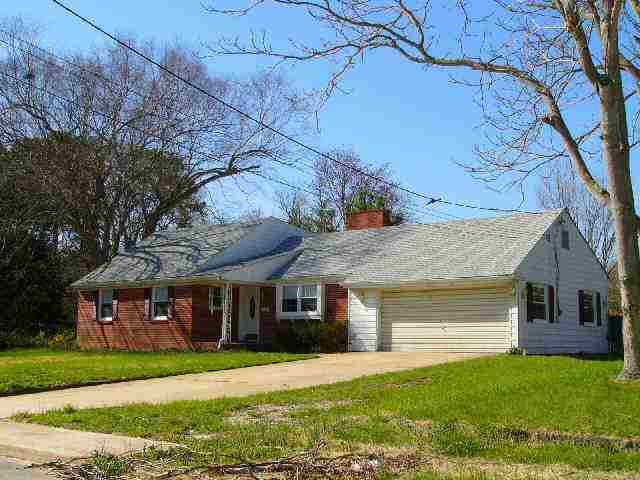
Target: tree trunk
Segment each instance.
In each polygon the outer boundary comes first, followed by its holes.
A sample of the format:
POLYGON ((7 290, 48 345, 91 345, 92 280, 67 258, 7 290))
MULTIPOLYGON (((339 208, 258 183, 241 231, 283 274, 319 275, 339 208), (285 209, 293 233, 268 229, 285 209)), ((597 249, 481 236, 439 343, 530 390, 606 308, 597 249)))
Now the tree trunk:
POLYGON ((640 379, 640 258, 637 233, 637 217, 635 211, 633 186, 631 181, 628 136, 628 128, 626 120, 626 111, 619 69, 616 74, 610 75, 611 84, 602 86, 600 94, 601 104, 601 121, 604 159, 606 167, 611 198, 609 207, 614 219, 615 232, 618 244, 618 266, 619 284, 623 314, 624 368, 619 377, 625 379, 640 379))

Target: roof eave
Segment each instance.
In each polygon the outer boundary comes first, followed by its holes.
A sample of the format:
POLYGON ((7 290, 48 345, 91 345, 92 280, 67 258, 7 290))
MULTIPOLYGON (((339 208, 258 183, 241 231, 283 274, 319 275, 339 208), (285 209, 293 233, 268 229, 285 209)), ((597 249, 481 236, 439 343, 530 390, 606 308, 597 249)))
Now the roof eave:
POLYGON ((441 279, 406 281, 369 282, 365 281, 344 281, 339 283, 344 287, 349 288, 393 289, 398 288, 414 289, 423 288, 441 288, 472 287, 475 285, 487 286, 488 285, 510 285, 515 279, 511 273, 510 275, 504 275, 480 277, 472 277, 448 279, 441 279))

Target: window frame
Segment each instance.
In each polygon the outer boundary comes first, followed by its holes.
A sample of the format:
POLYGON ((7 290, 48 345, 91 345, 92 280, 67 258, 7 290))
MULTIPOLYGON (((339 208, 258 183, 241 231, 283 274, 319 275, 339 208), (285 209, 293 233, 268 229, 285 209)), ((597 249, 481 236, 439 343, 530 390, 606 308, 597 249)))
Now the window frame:
POLYGON ((224 302, 224 287, 218 285, 208 286, 208 300, 209 312, 212 313, 223 310, 224 302), (213 301, 214 298, 220 298, 220 306, 214 306, 213 301), (221 295, 213 295, 214 290, 218 289, 221 295))
MULTIPOLYGON (((531 286, 532 290, 538 288, 542 288, 544 296, 544 303, 545 311, 544 318, 533 317, 532 320, 533 323, 549 323, 549 290, 548 285, 541 283, 537 283, 531 282, 531 286)), ((533 298, 534 296, 532 291, 532 303, 541 304, 538 302, 533 302, 533 298)))
POLYGON ((565 250, 569 251, 571 242, 570 241, 570 237, 569 230, 565 228, 561 229, 561 247, 565 250), (566 247, 565 244, 565 237, 566 239, 566 247))
MULTIPOLYGON (((578 297, 578 317, 580 326, 588 327, 592 328, 599 327, 597 324, 597 314, 596 295, 597 291, 592 289, 582 289, 582 293, 583 299, 582 306, 584 309, 584 300, 587 294, 591 294, 591 303, 592 317, 589 321, 580 309, 580 301, 578 297), (583 321, 580 324, 580 319, 583 321)), ((602 294, 601 296, 601 303, 602 301, 602 294)))
POLYGON ((155 321, 165 321, 170 319, 169 309, 171 308, 171 302, 169 296, 169 286, 158 286, 152 287, 151 296, 151 319, 155 321), (156 315, 155 304, 164 304, 167 304, 167 315, 156 315), (166 290, 166 300, 161 301, 157 301, 155 294, 157 290, 166 290))
POLYGON ((115 289, 98 289, 98 305, 97 320, 103 322, 112 322, 114 315, 114 308, 113 304, 115 289), (105 291, 111 291, 111 316, 107 317, 102 315, 102 310, 104 294, 105 291))
POLYGON ((289 319, 322 319, 323 307, 323 285, 311 282, 304 282, 302 283, 277 285, 277 297, 276 301, 278 318, 289 319), (316 310, 312 311, 306 311, 302 310, 302 298, 314 298, 312 297, 302 297, 303 289, 306 286, 314 286, 316 289, 316 310), (296 311, 283 311, 283 305, 285 287, 296 287, 296 311))

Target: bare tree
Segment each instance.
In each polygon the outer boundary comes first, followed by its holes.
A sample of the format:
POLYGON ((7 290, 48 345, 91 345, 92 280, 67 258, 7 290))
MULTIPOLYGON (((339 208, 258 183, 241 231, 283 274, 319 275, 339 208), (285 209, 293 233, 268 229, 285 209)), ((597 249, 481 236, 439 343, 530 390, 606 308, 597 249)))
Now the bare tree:
POLYGON ((615 255, 615 238, 612 214, 607 207, 592 196, 588 191, 569 162, 563 160, 548 166, 542 176, 538 191, 538 202, 541 207, 546 209, 559 208, 566 208, 576 222, 586 241, 596 254, 604 267, 608 268, 615 255))
POLYGON ((289 190, 282 190, 277 192, 276 193, 276 199, 280 209, 283 213, 287 222, 292 225, 305 229, 308 229, 309 223, 309 208, 307 204, 307 198, 300 192, 289 190))
POLYGON ((279 191, 276 196, 280 208, 290 223, 313 232, 331 232, 345 229, 348 213, 368 208, 383 208, 389 211, 394 223, 400 223, 409 218, 410 200, 393 186, 393 174, 389 165, 377 166, 367 164, 351 149, 336 149, 330 152, 330 157, 338 160, 338 164, 326 157, 320 157, 314 162, 312 179, 309 186, 310 194, 306 195, 301 192, 279 191))
POLYGON ((488 148, 477 148, 478 160, 468 167, 475 176, 493 181, 509 177, 508 182, 520 182, 543 165, 567 156, 588 191, 611 211, 614 221, 622 302, 625 359, 621 378, 640 378, 640 260, 637 238, 638 223, 629 163, 630 152, 637 144, 637 91, 640 80, 639 44, 640 0, 549 0, 514 2, 494 0, 488 13, 486 2, 445 2, 437 12, 434 1, 408 2, 404 0, 250 0, 245 8, 224 9, 219 1, 209 4, 208 11, 229 14, 246 14, 266 4, 298 10, 325 30, 308 43, 292 41, 290 48, 281 51, 273 47, 266 36, 254 36, 247 44, 232 39, 211 47, 217 53, 270 55, 284 61, 328 61, 336 65, 326 91, 331 92, 344 76, 370 53, 388 49, 423 70, 442 68, 461 72, 459 82, 476 89, 478 102, 482 105, 489 134, 488 148), (591 173, 590 160, 601 157, 606 168, 607 189, 591 173), (457 23, 459 35, 451 35, 457 23))
MULTIPOLYGON (((130 244, 155 231, 176 224, 187 225, 193 216, 206 210, 200 194, 213 182, 261 168, 273 157, 287 154, 289 147, 282 138, 209 97, 197 92, 124 49, 117 47, 99 48, 88 54, 52 54, 41 49, 27 27, 17 20, 3 23, 0 33, 0 125, 0 145, 24 151, 37 166, 35 187, 48 189, 62 199, 64 208, 58 209, 61 226, 75 232, 90 269, 107 260, 124 244, 130 244)), ((210 75, 201 60, 180 46, 162 47, 129 39, 129 43, 157 58, 167 67, 219 97, 277 128, 289 128, 295 136, 308 112, 307 98, 297 94, 285 78, 275 73, 260 73, 246 79, 210 75)))
POLYGON ((335 229, 340 230, 346 225, 347 215, 353 210, 358 208, 357 201, 366 193, 381 200, 381 207, 387 209, 398 224, 408 217, 409 198, 393 187, 393 172, 388 164, 377 166, 366 164, 355 151, 348 149, 336 149, 330 152, 330 157, 338 160, 338 163, 326 157, 319 157, 314 164, 314 175, 311 188, 319 202, 325 202, 327 207, 335 210, 335 229))

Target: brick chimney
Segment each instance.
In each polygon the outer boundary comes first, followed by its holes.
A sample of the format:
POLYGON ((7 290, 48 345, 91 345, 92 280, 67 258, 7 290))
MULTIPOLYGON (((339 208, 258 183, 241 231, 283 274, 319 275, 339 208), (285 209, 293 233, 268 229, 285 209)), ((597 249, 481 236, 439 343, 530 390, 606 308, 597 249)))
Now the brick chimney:
POLYGON ((368 210, 360 211, 347 214, 346 230, 354 230, 372 228, 381 228, 387 226, 392 225, 391 219, 389 213, 386 209, 372 209, 368 210))

